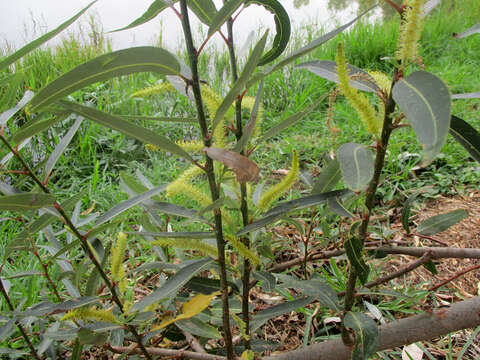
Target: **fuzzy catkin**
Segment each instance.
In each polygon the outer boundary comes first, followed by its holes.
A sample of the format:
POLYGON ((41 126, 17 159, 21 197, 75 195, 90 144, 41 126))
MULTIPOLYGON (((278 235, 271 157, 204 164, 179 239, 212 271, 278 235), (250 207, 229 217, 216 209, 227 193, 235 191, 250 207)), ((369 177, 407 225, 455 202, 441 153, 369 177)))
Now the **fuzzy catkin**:
POLYGON ((112 252, 111 269, 112 278, 114 281, 121 282, 125 277, 125 272, 122 266, 126 248, 127 244, 127 235, 123 232, 119 232, 117 236, 117 240, 115 246, 112 247, 111 254, 112 252))
POLYGON ((405 10, 400 28, 396 52, 395 55, 396 59, 404 65, 408 62, 414 62, 418 57, 418 52, 419 42, 423 28, 423 22, 422 11, 425 0, 411 0, 407 1, 405 10))
POLYGON ((264 213, 271 205, 275 201, 292 188, 298 179, 299 173, 299 160, 298 155, 295 150, 292 157, 292 163, 291 168, 289 172, 280 182, 273 186, 268 190, 261 196, 258 204, 258 208, 264 213))
POLYGON ((112 323, 116 323, 115 317, 113 314, 112 309, 106 310, 102 309, 98 309, 95 307, 83 307, 68 311, 61 319, 61 321, 73 320, 94 321, 103 321, 112 323))
POLYGON ((374 107, 364 95, 354 88, 350 86, 345 57, 342 44, 339 42, 336 57, 337 70, 339 81, 339 88, 348 101, 356 111, 369 132, 376 137, 379 138, 381 133, 383 121, 378 115, 374 107))
POLYGON ((135 92, 130 95, 131 98, 136 97, 146 97, 154 95, 162 94, 167 92, 175 90, 175 89, 170 83, 164 82, 166 83, 162 83, 154 85, 153 86, 142 89, 135 92))
POLYGON ((218 258, 218 251, 216 246, 211 245, 204 242, 198 239, 184 238, 163 238, 154 240, 151 244, 153 245, 164 246, 182 249, 189 250, 194 250, 199 251, 214 258, 218 258))

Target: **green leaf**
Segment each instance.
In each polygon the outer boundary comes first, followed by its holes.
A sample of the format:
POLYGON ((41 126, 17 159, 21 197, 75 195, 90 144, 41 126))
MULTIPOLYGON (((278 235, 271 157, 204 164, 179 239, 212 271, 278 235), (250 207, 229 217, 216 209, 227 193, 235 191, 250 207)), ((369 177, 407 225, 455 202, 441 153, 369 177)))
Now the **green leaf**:
POLYGON ((467 37, 476 33, 480 33, 480 23, 477 24, 469 28, 463 32, 459 34, 455 34, 454 37, 458 38, 458 39, 467 37))
MULTIPOLYGON (((227 112, 234 101, 244 88, 247 82, 251 75, 254 71, 262 54, 263 50, 265 46, 268 33, 268 30, 264 35, 259 41, 256 45, 251 54, 245 65, 242 73, 239 77, 223 100, 216 113, 212 123, 213 130, 224 117, 227 112)), ((227 4, 234 2, 239 0, 230 0, 227 4)))
POLYGON ((164 299, 173 298, 179 289, 185 285, 191 278, 201 271, 202 271, 212 264, 212 260, 208 259, 204 259, 193 262, 179 270, 178 272, 166 281, 162 286, 133 305, 130 311, 140 311, 147 306, 160 301, 164 299))
POLYGON ((217 329, 217 328, 202 321, 194 317, 195 318, 186 319, 175 322, 175 325, 181 329, 181 330, 189 332, 193 335, 209 339, 222 339, 221 333, 217 329))
MULTIPOLYGON (((122 28, 111 31, 109 32, 116 32, 124 30, 130 29, 143 24, 153 19, 158 15, 164 10, 169 7, 167 1, 163 0, 155 0, 143 14, 138 18, 128 25, 122 28)), ((174 3, 178 0, 173 0, 174 3)))
POLYGON ((14 314, 20 318, 31 317, 31 316, 36 317, 61 313, 63 313, 76 308, 92 304, 98 302, 98 298, 94 296, 83 296, 85 297, 74 298, 70 300, 65 301, 61 303, 54 304, 50 302, 44 302, 37 304, 26 310, 22 312, 15 312, 14 314))
MULTIPOLYGON (((4 126, 12 116, 28 104, 29 101, 33 98, 34 94, 32 91, 27 90, 24 94, 22 98, 15 106, 10 109, 7 110, 0 114, 0 126, 4 126)), ((1 96, 3 97, 6 95, 4 94, 1 96)))
POLYGON ((272 47, 269 51, 264 54, 258 64, 258 66, 262 66, 273 61, 279 57, 287 47, 291 34, 291 25, 289 16, 285 9, 279 1, 275 0, 250 0, 245 2, 246 6, 253 3, 264 7, 265 9, 273 14, 276 28, 276 33, 272 47))
POLYGON ((301 111, 290 116, 265 132, 255 143, 258 144, 267 140, 275 136, 285 129, 295 124, 309 114, 314 110, 327 98, 328 94, 325 94, 316 100, 309 106, 301 111))
POLYGON ((217 10, 212 0, 187 0, 187 5, 195 14, 199 19, 202 22, 208 26, 212 23, 213 19, 217 13, 217 10))
POLYGON ((368 266, 365 262, 363 256, 363 244, 361 239, 357 237, 353 236, 344 242, 344 246, 347 256, 349 260, 360 280, 363 285, 367 281, 369 272, 370 270, 368 266))
POLYGON ((252 319, 250 324, 251 332, 255 331, 269 320, 273 318, 277 317, 286 313, 294 311, 309 304, 316 299, 313 297, 305 297, 291 301, 287 301, 278 305, 273 306, 264 310, 262 310, 255 314, 252 319))
POLYGON ((51 31, 31 42, 26 45, 19 50, 9 56, 1 61, 0 62, 0 70, 12 64, 16 61, 35 49, 58 34, 70 25, 76 20, 95 3, 98 1, 96 0, 88 5, 75 15, 55 29, 51 31))
MULTIPOLYGON (((217 291, 221 290, 221 285, 219 279, 214 279, 202 277, 198 277, 196 276, 189 280, 184 286, 193 291, 207 295, 209 295, 217 291)), ((227 281, 228 285, 237 293, 240 292, 236 284, 231 281, 227 281)))
POLYGON ((155 201, 148 205, 148 206, 153 209, 161 212, 166 214, 178 216, 187 218, 202 222, 205 222, 205 219, 203 217, 199 216, 197 211, 185 208, 177 205, 164 202, 159 202, 155 201))
POLYGON ((405 201, 402 211, 401 218, 403 227, 407 233, 408 234, 410 233, 409 220, 411 207, 416 199, 419 193, 417 192, 413 194, 405 201))
POLYGON ((0 328, 0 342, 4 342, 15 330, 15 324, 16 318, 11 318, 7 323, 0 328))
POLYGON ((446 213, 437 215, 429 218, 420 223, 417 228, 417 232, 423 235, 427 236, 436 234, 443 231, 456 224, 464 219, 468 216, 468 212, 463 209, 459 209, 446 213))
POLYGON ((86 328, 81 328, 78 332, 78 339, 81 344, 95 345, 100 346, 106 343, 108 336, 106 333, 98 333, 86 328))
POLYGON ((37 120, 31 121, 27 123, 23 126, 12 136, 11 141, 17 144, 19 144, 24 140, 36 135, 58 123, 63 121, 69 117, 70 113, 65 111, 63 114, 56 115, 43 120, 37 120))
POLYGON ((61 101, 62 106, 69 110, 96 122, 102 125, 117 131, 141 141, 147 144, 151 144, 157 146, 162 149, 194 162, 192 157, 178 145, 153 131, 134 124, 121 118, 92 108, 71 102, 61 101))
POLYGON ((56 79, 41 90, 37 94, 32 100, 30 104, 31 108, 30 111, 34 112, 76 91, 96 82, 107 80, 118 76, 141 72, 155 72, 164 75, 180 75, 180 65, 175 56, 163 49, 155 47, 134 47, 117 51, 100 56, 83 64, 78 66, 65 74, 56 79))
POLYGON ((197 118, 191 117, 167 117, 153 116, 131 115, 121 115, 122 118, 128 120, 150 121, 169 122, 189 123, 193 123, 198 124, 198 122, 197 118))
POLYGON ((276 278, 270 273, 266 271, 257 271, 252 273, 253 278, 257 280, 262 282, 261 287, 267 292, 273 292, 275 288, 276 284, 276 278))
POLYGON ((140 194, 136 196, 130 198, 116 205, 100 217, 96 222, 95 227, 107 222, 125 211, 147 200, 165 190, 166 186, 164 185, 147 191, 140 194))
MULTIPOLYGON (((361 14, 357 17, 351 21, 332 31, 320 37, 301 48, 292 53, 270 68, 262 75, 267 76, 275 71, 280 69, 289 64, 295 60, 303 56, 312 51, 319 46, 323 44, 345 30, 368 12, 375 8, 378 5, 376 5, 361 14)), ((257 79, 257 81, 261 79, 259 76, 257 79)))
POLYGON ((64 152, 71 141, 73 137, 77 132, 84 118, 77 116, 76 120, 67 133, 63 138, 62 137, 54 150, 50 155, 45 165, 44 173, 47 178, 50 175, 54 167, 58 160, 64 152))
POLYGON ((0 210, 15 211, 21 211, 32 210, 41 208, 51 206, 55 203, 55 196, 50 194, 36 193, 22 193, 13 195, 3 196, 0 197, 0 210))
POLYGON ((374 160, 371 151, 363 145, 354 143, 346 143, 337 150, 337 158, 339 162, 343 178, 348 187, 354 191, 360 191, 364 189, 373 177, 374 171, 374 160))
MULTIPOLYGON (((349 84, 353 87, 359 90, 369 92, 377 92, 380 88, 372 76, 363 70, 354 66, 347 64, 347 68, 350 79, 349 84)), ((305 69, 327 80, 334 82, 338 84, 339 82, 336 66, 336 62, 323 60, 325 61, 310 61, 296 66, 296 68, 305 69)))
POLYGON ((312 191, 312 194, 319 194, 327 192, 332 190, 337 184, 340 180, 342 175, 339 162, 335 159, 328 161, 327 165, 323 169, 315 181, 312 191))
POLYGON ((336 198, 329 198, 328 201, 328 205, 330 210, 339 216, 351 218, 355 216, 343 206, 339 199, 339 198, 334 197, 336 198))
POLYGON ((82 351, 83 345, 78 341, 80 340, 76 339, 73 347, 72 354, 70 360, 81 360, 82 351))
POLYGON ((468 123, 462 119, 452 114, 450 126, 450 133, 469 153, 476 161, 480 163, 480 133, 468 123))
POLYGON ((429 261, 423 264, 423 267, 429 271, 434 275, 436 275, 438 274, 438 270, 436 268, 435 263, 431 260, 429 260, 429 261))
POLYGON ((203 239, 215 239, 215 232, 126 232, 128 234, 153 237, 162 238, 182 238, 203 239))
POLYGON ((208 37, 212 36, 228 19, 240 6, 246 0, 228 0, 224 5, 215 15, 212 20, 209 28, 208 37))
POLYGON ((324 281, 319 279, 299 280, 291 276, 279 274, 274 275, 281 281, 281 285, 278 285, 279 287, 290 288, 300 291, 305 295, 312 296, 316 298, 322 305, 332 310, 336 311, 340 311, 341 307, 336 293, 331 286, 324 281))
POLYGON ((368 316, 364 314, 352 312, 348 312, 345 316, 344 321, 344 325, 354 331, 355 335, 355 345, 352 354, 352 360, 363 360, 368 359, 376 353, 378 346, 378 327, 374 320, 368 316))
POLYGON ((341 197, 352 193, 348 190, 345 189, 328 192, 323 194, 313 195, 282 203, 276 207, 270 210, 265 214, 266 216, 248 225, 238 232, 237 235, 241 235, 247 233, 257 230, 279 219, 292 211, 299 210, 313 206, 315 206, 325 202, 332 197, 341 197))
POLYGON ((418 139, 422 144, 424 148, 424 158, 422 166, 426 166, 432 162, 437 154, 441 151, 450 127, 450 119, 451 103, 450 92, 444 83, 437 77, 427 72, 422 71, 418 71, 413 73, 406 78, 403 78, 396 83, 392 91, 392 96, 406 116, 416 134, 418 139))

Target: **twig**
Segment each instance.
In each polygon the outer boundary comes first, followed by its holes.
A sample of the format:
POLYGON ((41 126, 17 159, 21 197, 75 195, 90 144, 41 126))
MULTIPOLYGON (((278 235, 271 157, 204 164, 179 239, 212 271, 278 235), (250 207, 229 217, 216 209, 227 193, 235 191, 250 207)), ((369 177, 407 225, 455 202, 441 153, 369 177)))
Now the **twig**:
MULTIPOLYGON (((422 257, 408 264, 397 271, 382 277, 376 279, 363 285, 363 287, 367 288, 371 288, 394 279, 414 270, 415 269, 429 261, 430 261, 432 256, 431 251, 427 251, 422 257)), ((338 296, 345 296, 345 291, 337 293, 338 296)))
POLYGON ((470 267, 461 271, 457 273, 451 277, 428 289, 428 291, 434 291, 448 283, 469 272, 478 269, 480 269, 480 264, 477 264, 477 265, 470 267))
MULTIPOLYGON (((181 350, 165 349, 149 347, 145 349, 152 355, 160 356, 178 359, 206 360, 226 360, 227 358, 222 356, 214 355, 206 353, 201 353, 181 350)), ((140 349, 133 349, 129 347, 114 347, 110 346, 108 348, 110 351, 123 354, 123 353, 134 354, 141 354, 140 349)))
POLYGON ((206 353, 205 349, 202 346, 194 336, 188 332, 183 330, 181 330, 190 346, 195 352, 200 353, 206 353))
POLYGON ((435 238, 435 237, 424 235, 417 233, 412 233, 408 235, 411 236, 415 236, 432 241, 447 247, 450 245, 447 243, 435 238))
MULTIPOLYGON (((211 146, 211 139, 204 110, 202 97, 200 87, 200 81, 198 71, 198 54, 194 47, 190 24, 189 20, 187 4, 186 0, 180 0, 180 4, 182 17, 182 24, 187 50, 189 57, 192 76, 191 84, 197 109, 198 119, 205 148, 211 146)), ((226 244, 223 233, 223 226, 221 210, 219 209, 214 210, 215 230, 218 253, 219 272, 220 278, 222 305, 223 332, 227 353, 227 358, 230 360, 235 358, 234 350, 232 342, 232 336, 230 326, 230 322, 227 275, 226 272, 226 265, 225 248, 226 244)), ((215 176, 213 160, 205 153, 205 170, 209 184, 212 200, 213 202, 219 199, 219 191, 215 176)))
MULTIPOLYGON (((26 332, 22 326, 18 321, 15 321, 15 323, 26 343, 30 350, 31 354, 35 359, 40 360, 42 359, 37 353, 26 332)), ((12 312, 16 310, 15 309, 7 292, 3 284, 3 282, 0 277, 0 290, 2 294, 6 301, 9 308, 12 312)))

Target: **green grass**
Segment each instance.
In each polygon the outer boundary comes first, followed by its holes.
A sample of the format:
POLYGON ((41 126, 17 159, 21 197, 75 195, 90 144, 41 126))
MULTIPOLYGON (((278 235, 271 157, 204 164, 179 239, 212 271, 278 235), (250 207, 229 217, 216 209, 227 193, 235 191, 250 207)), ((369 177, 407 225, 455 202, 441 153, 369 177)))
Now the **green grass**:
MULTIPOLYGON (((126 171, 133 174, 137 170, 144 174, 153 184, 167 183, 175 178, 189 165, 163 153, 146 150, 143 144, 85 120, 66 153, 62 156, 50 181, 61 201, 82 190, 86 191, 81 211, 96 203, 94 210, 102 213, 127 197, 119 186, 119 171, 126 171)), ((418 156, 409 154, 421 154, 421 148, 410 129, 402 129, 393 134, 384 175, 387 180, 379 191, 379 195, 384 202, 393 200, 401 204, 407 194, 421 187, 429 188, 424 195, 433 197, 440 193, 449 194, 480 186, 480 173, 476 164, 462 147, 449 137, 440 157, 413 179, 410 171, 418 162, 418 156)), ((444 80, 453 93, 479 91, 480 77, 480 46, 479 35, 460 40, 454 39, 452 33, 462 31, 479 21, 480 3, 474 0, 452 3, 446 2, 428 18, 423 35, 421 52, 426 70, 435 74, 444 80)), ((369 144, 372 140, 352 109, 340 98, 335 107, 334 122, 342 131, 336 136, 331 135, 326 125, 327 104, 322 105, 303 120, 280 135, 260 146, 251 158, 261 166, 264 177, 268 177, 272 170, 289 167, 291 153, 295 150, 299 152, 305 170, 310 171, 321 166, 323 154, 349 141, 369 144)), ((133 92, 156 82, 159 78, 152 74, 139 74, 92 85, 72 95, 76 100, 88 103, 110 113, 124 115, 195 116, 195 111, 191 103, 182 96, 170 95, 147 99, 136 99, 129 97, 133 92)), ((361 22, 321 47, 299 62, 315 59, 334 60, 338 41, 343 43, 348 62, 361 68, 392 73, 392 66, 384 57, 393 56, 398 30, 398 21, 391 20, 373 23, 361 22)), ((108 50, 108 41, 93 45, 72 36, 67 38, 56 49, 42 48, 29 55, 20 63, 15 65, 15 72, 22 74, 19 91, 0 103, 0 112, 14 105, 20 98, 25 89, 38 90, 52 80, 76 66, 108 50)), ((261 129, 266 130, 283 119, 299 111, 333 88, 332 84, 303 70, 290 67, 286 70, 277 72, 266 80, 263 101, 266 117, 261 129)), ((215 89, 225 92, 225 75, 229 70, 228 55, 210 50, 199 59, 201 76, 215 89), (214 58, 216 67, 210 70, 214 58)), ((41 164, 40 160, 50 153, 72 123, 72 120, 58 125, 39 136, 23 154, 32 163, 41 164)), ((25 298, 24 308, 36 303, 47 296, 41 290, 47 285, 43 278, 37 276, 11 280, 12 286, 10 294, 15 303, 25 298)), ((144 121, 141 124, 175 140, 198 138, 198 126, 144 121)), ((453 112, 480 130, 480 100, 459 100, 454 102, 453 112)), ((24 252, 14 263, 6 262, 1 275, 6 277, 25 271, 39 270, 40 266, 34 257, 24 252)), ((0 254, 22 226, 13 221, 2 221, 0 225, 0 254)), ((309 26, 293 39, 289 49, 294 49, 322 34, 323 30, 309 26)), ((412 305, 410 301, 400 302, 394 299, 378 306, 387 311, 407 311, 412 305)), ((343 283, 335 273, 343 270, 343 263, 339 269, 324 269, 323 273, 335 289, 342 290, 343 283)), ((37 121, 36 117, 22 113, 11 127, 12 132, 27 121, 37 121)), ((138 211, 122 217, 124 229, 137 223, 138 211)), ((5 71, 0 77, 0 96, 8 91, 1 80, 11 75, 5 71)), ((142 256, 142 261, 150 258, 138 246, 130 250, 142 256)), ((21 189, 30 189, 33 185, 26 179, 16 185, 21 189)), ((106 231, 105 239, 110 240, 119 229, 106 231)), ((0 173, 1 181, 13 181, 11 177, 0 173)), ((412 289, 411 295, 418 298, 424 295, 412 289)), ((19 166, 15 160, 8 166, 13 169, 19 166)), ((6 304, 0 299, 1 310, 6 310, 6 304)), ((358 200, 353 202, 352 207, 360 206, 358 200)), ((249 95, 255 96, 255 89, 250 89, 249 95)), ((40 236, 37 241, 41 244, 46 241, 40 236)), ((0 152, 1 158, 7 151, 2 148, 0 152)), ((61 226, 55 225, 54 230, 60 230, 61 226)), ((75 260, 82 261, 79 255, 75 260)))

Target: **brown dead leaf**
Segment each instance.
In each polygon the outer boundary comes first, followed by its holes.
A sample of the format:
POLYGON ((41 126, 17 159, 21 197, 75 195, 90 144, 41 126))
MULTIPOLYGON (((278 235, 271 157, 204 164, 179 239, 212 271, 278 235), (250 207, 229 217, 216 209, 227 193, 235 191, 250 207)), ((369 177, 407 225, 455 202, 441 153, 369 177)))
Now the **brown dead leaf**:
POLYGON ((252 182, 256 182, 259 180, 259 176, 260 168, 252 161, 246 157, 235 152, 215 147, 203 148, 203 150, 208 156, 214 160, 221 162, 235 173, 237 177, 237 181, 242 183, 247 181, 252 182))

